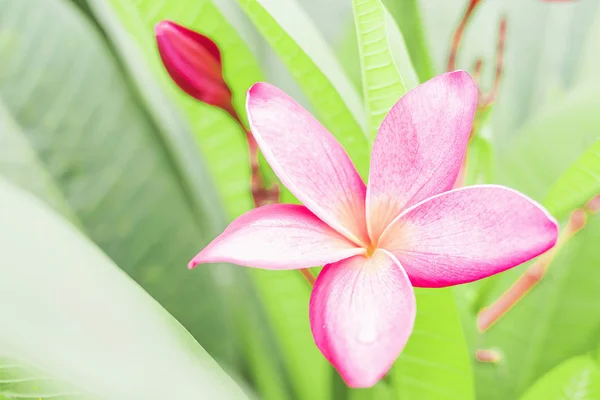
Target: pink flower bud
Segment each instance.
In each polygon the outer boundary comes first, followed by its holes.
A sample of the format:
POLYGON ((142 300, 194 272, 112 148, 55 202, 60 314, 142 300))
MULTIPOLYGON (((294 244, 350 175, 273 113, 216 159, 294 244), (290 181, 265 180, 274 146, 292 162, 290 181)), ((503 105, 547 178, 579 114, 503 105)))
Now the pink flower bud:
POLYGON ((218 46, 209 38, 196 32, 170 21, 161 21, 155 25, 155 33, 159 52, 163 63, 173 81, 187 94, 200 101, 221 108, 235 117, 235 111, 232 105, 232 96, 231 91, 223 78, 221 56, 218 46))

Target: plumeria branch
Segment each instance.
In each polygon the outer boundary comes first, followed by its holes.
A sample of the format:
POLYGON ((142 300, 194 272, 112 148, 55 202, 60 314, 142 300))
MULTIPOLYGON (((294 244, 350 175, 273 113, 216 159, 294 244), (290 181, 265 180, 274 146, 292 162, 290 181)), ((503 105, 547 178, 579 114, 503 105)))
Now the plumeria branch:
POLYGON ((249 160, 251 171, 251 192, 255 208, 272 203, 277 203, 279 200, 279 187, 276 183, 268 187, 261 173, 258 158, 258 146, 250 130, 246 128, 243 122, 237 113, 234 110, 231 114, 238 124, 245 135, 249 153, 249 160))
POLYGON ((597 195, 582 208, 578 208, 571 213, 566 227, 561 233, 555 246, 542 255, 537 261, 524 272, 510 288, 493 303, 480 311, 477 317, 477 327, 480 332, 485 332, 513 307, 534 287, 540 282, 545 275, 550 265, 554 260, 559 252, 574 235, 585 227, 588 217, 600 211, 600 195, 597 195))

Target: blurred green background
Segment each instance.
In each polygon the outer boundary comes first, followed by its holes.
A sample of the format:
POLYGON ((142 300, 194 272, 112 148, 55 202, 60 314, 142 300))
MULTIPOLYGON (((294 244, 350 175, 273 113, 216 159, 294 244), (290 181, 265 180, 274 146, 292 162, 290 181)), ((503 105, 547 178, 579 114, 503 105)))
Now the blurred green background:
MULTIPOLYGON (((308 323, 309 286, 296 271, 263 271, 223 265, 186 270, 187 261, 236 217, 251 208, 250 173, 243 132, 223 111, 191 100, 174 86, 161 65, 153 35, 153 25, 167 18, 211 36, 223 51, 225 77, 233 90, 236 107, 243 113, 244 93, 253 82, 265 80, 279 86, 305 105, 343 142, 359 168, 368 168, 367 147, 354 139, 368 122, 362 110, 363 90, 359 52, 352 0, 0 0, 0 363, 0 399, 214 399, 225 398, 296 399, 507 400, 600 399, 600 218, 590 214, 586 226, 565 244, 539 284, 492 328, 479 334, 475 321, 477 312, 497 299, 528 267, 524 265, 483 281, 451 289, 418 291, 418 319, 413 337, 387 377, 371 390, 349 390, 314 346, 308 323), (477 362, 475 352, 481 349, 497 351, 499 362, 477 362), (159 303, 160 307, 117 270, 117 265, 159 303), (168 313, 190 332, 195 342, 168 313)), ((499 183, 511 186, 544 203, 564 227, 570 211, 584 204, 600 190, 600 1, 547 2, 535 0, 484 0, 467 26, 456 65, 471 72, 477 58, 483 59, 481 90, 487 93, 493 84, 499 19, 508 20, 504 72, 497 100, 470 147, 468 183, 499 183)), ((469 1, 459 0, 385 0, 391 29, 400 40, 389 43, 408 90, 411 74, 421 81, 445 71, 452 36, 469 1)))

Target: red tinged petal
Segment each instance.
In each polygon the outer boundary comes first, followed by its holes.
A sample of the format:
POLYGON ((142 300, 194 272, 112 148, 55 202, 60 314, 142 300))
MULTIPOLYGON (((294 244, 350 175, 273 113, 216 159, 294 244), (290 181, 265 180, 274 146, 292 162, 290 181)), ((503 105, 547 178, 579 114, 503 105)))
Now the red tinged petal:
POLYGON ((159 53, 166 69, 173 80, 185 93, 202 102, 219 107, 232 114, 234 113, 231 101, 231 92, 223 77, 220 51, 217 46, 210 38, 170 21, 162 21, 155 25, 155 32, 159 53))

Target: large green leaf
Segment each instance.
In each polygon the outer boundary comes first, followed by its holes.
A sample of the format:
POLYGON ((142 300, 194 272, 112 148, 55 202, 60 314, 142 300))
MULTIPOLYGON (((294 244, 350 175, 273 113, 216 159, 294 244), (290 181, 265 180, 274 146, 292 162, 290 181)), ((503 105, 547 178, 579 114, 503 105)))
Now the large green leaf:
POLYGON ((560 176, 556 182, 550 189, 543 202, 550 212, 559 217, 565 216, 570 211, 584 204, 596 195, 600 194, 600 139, 589 148, 560 176))
POLYGON ((60 0, 0 0, 0 59, 0 104, 3 129, 0 136, 19 146, 38 172, 17 174, 9 161, 0 162, 0 173, 10 173, 12 181, 23 181, 22 186, 31 189, 50 181, 88 236, 159 301, 194 334, 210 353, 220 360, 231 360, 236 354, 228 327, 228 316, 223 307, 220 285, 226 285, 226 271, 205 269, 190 273, 185 267, 188 259, 224 225, 225 219, 189 132, 175 127, 157 126, 139 102, 102 38, 71 3, 60 0), (173 143, 177 137, 178 151, 166 143, 173 143))
POLYGON ((252 205, 249 187, 250 173, 245 136, 236 123, 221 110, 198 102, 179 90, 171 80, 162 65, 155 45, 153 28, 156 23, 165 19, 177 21, 210 37, 219 45, 223 58, 225 77, 233 92, 235 105, 240 115, 245 116, 245 92, 254 83, 263 78, 255 58, 248 47, 210 0, 179 0, 175 1, 157 0, 88 0, 95 14, 112 40, 142 92, 145 100, 161 123, 170 125, 173 112, 164 108, 164 96, 157 86, 165 87, 183 111, 187 126, 191 127, 210 171, 221 199, 227 199, 228 209, 236 216, 250 209, 252 205), (158 85, 151 84, 155 79, 158 85))
POLYGON ((37 398, 129 400, 135 398, 245 398, 242 392, 174 318, 112 263, 110 259, 40 200, 0 179, 0 248, 3 258, 0 268, 0 314, 3 320, 0 335, 0 396, 13 399, 37 398))
POLYGON ((364 179, 367 175, 369 160, 369 151, 363 124, 364 113, 359 96, 336 59, 332 51, 320 35, 313 23, 295 0, 237 0, 260 32, 286 65, 313 106, 320 120, 336 137, 346 149, 364 179))
POLYGON ((76 217, 54 181, 24 135, 24 133, 10 114, 1 100, 0 102, 0 172, 10 181, 44 199, 59 212, 64 215, 72 222, 76 222, 76 217))
POLYGON ((596 400, 600 398, 600 369, 594 360, 588 356, 584 356, 567 360, 549 372, 536 382, 521 398, 521 400, 596 400))
POLYGON ((371 140, 375 137, 381 123, 391 108, 406 92, 406 88, 394 59, 389 38, 389 23, 394 21, 387 19, 387 12, 380 0, 352 0, 362 74, 362 84, 368 120, 369 133, 371 140))
POLYGON ((406 347, 393 367, 390 374, 396 396, 400 399, 405 400, 417 399, 422 400, 434 400, 453 399, 468 400, 474 398, 474 386, 470 358, 461 325, 452 290, 448 289, 416 289, 417 301, 417 317, 412 335, 406 347))

